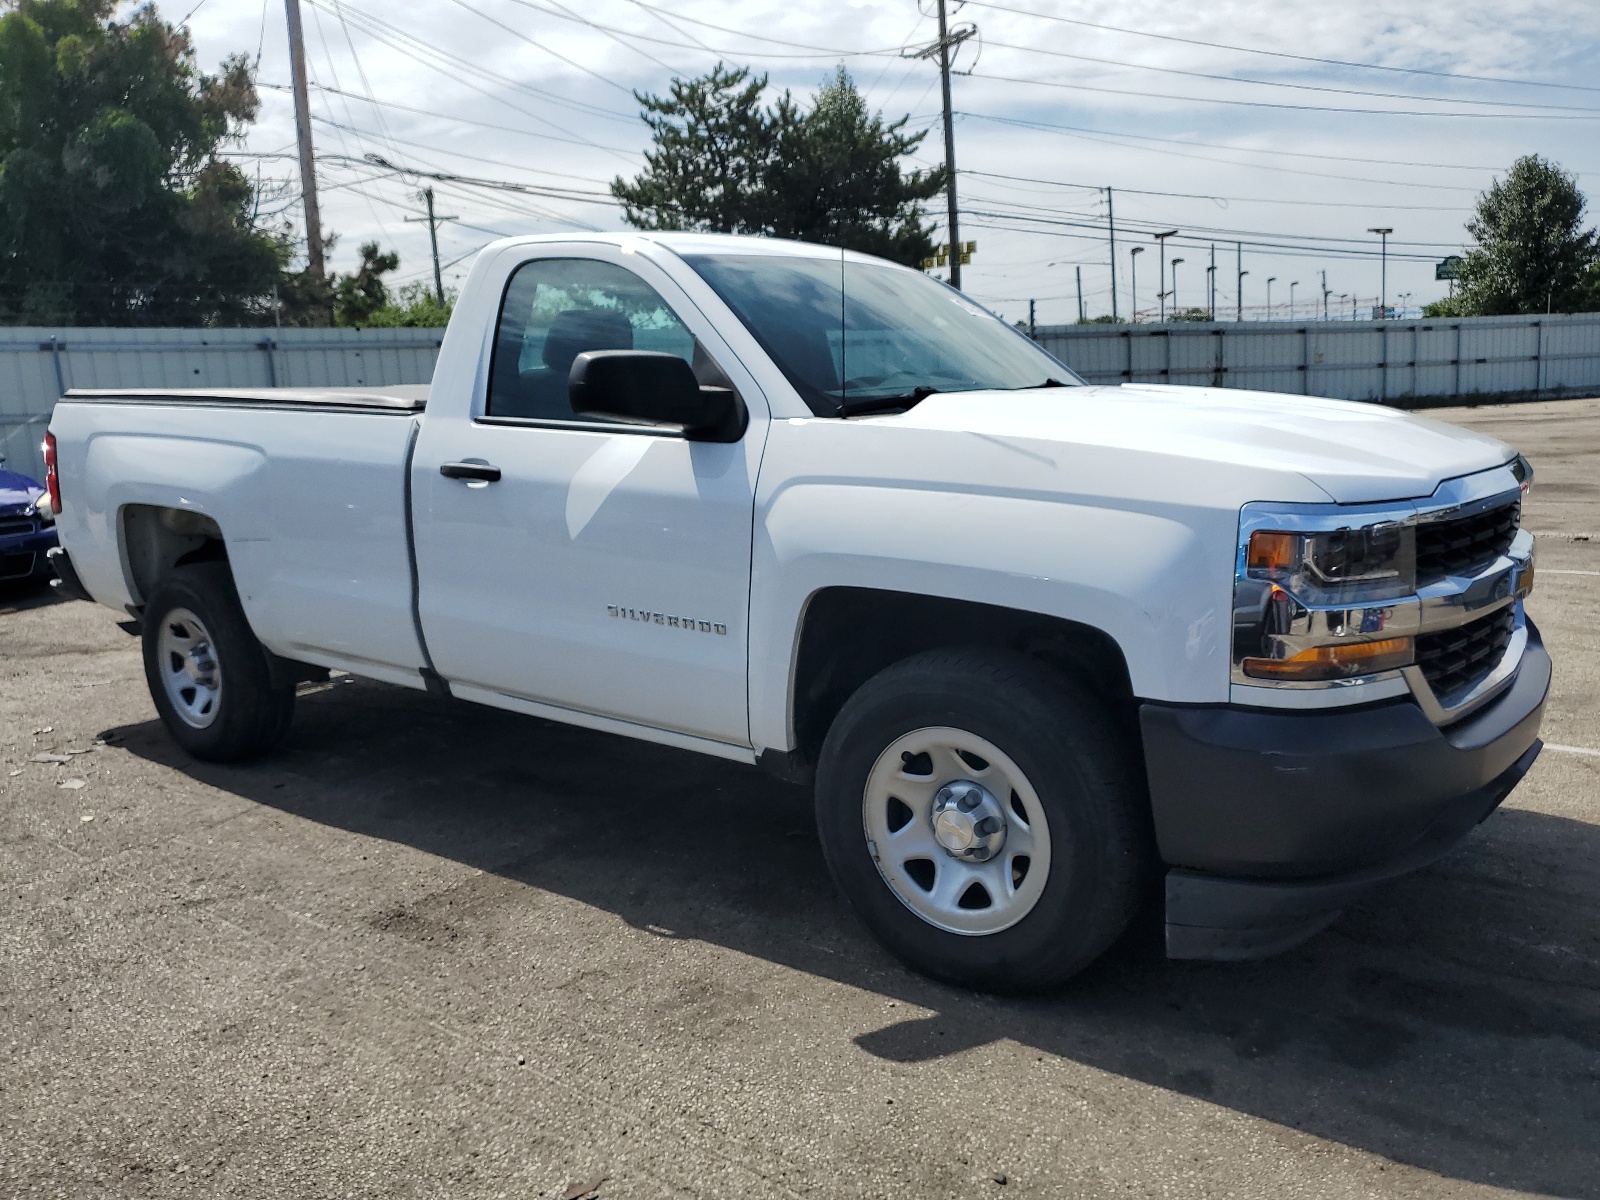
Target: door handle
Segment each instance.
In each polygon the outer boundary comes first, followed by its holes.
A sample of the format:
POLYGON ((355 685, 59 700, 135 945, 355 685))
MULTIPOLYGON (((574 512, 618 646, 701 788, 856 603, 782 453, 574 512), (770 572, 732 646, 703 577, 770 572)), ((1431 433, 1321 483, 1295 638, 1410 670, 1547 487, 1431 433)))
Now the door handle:
POLYGON ((488 482, 496 482, 501 479, 502 473, 499 467, 479 462, 449 462, 441 465, 439 469, 441 475, 447 478, 488 482))

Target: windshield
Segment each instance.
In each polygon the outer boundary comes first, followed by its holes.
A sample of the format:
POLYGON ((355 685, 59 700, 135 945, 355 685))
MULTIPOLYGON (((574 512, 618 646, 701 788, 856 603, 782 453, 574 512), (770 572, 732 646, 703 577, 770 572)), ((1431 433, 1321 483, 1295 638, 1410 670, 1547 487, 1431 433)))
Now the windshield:
POLYGON ((923 274, 887 264, 850 259, 768 254, 689 254, 684 259, 735 312, 816 414, 825 416, 912 403, 933 392, 1019 389, 1081 382, 1070 370, 1026 337, 948 287, 923 274))

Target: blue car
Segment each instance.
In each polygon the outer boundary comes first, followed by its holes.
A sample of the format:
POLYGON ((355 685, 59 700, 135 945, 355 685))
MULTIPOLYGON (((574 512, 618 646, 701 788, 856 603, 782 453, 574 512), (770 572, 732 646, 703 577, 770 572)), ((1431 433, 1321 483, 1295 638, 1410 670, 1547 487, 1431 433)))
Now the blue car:
POLYGON ((0 464, 0 583, 47 578, 53 573, 46 555, 58 542, 49 495, 43 486, 31 478, 5 469, 0 464))

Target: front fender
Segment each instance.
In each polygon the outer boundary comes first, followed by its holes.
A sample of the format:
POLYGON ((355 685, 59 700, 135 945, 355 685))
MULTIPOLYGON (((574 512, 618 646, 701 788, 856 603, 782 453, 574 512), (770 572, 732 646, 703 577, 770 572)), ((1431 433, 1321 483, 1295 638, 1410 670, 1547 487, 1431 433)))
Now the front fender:
POLYGON ((814 479, 793 482, 765 496, 753 550, 750 684, 752 737, 757 748, 793 748, 792 675, 807 603, 821 589, 838 586, 880 589, 982 603, 1071 620, 1104 631, 1124 653, 1135 695, 1178 702, 1214 702, 1227 700, 1227 652, 1236 515, 1224 509, 1168 509, 1159 513, 1134 505, 1089 504, 1085 499, 814 479))

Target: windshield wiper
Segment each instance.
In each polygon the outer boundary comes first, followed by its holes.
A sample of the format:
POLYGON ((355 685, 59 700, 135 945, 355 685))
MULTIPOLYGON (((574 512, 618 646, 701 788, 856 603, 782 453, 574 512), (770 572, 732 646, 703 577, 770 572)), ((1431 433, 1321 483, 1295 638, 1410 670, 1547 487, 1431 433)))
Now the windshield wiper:
POLYGON ((907 410, 929 396, 937 393, 939 389, 927 386, 918 386, 908 393, 884 396, 865 397, 856 400, 840 399, 836 415, 841 418, 872 413, 907 410))

